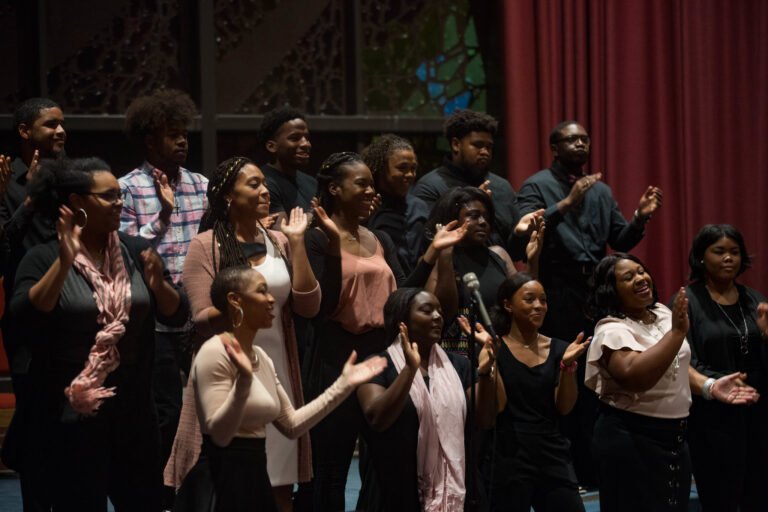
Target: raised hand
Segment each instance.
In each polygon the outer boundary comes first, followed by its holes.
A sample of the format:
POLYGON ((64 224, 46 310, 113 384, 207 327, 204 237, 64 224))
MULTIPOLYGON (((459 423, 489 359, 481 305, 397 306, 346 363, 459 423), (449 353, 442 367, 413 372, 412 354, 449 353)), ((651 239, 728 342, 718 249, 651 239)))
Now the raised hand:
POLYGON ((679 292, 676 297, 672 309, 672 330, 676 330, 684 335, 687 335, 689 328, 688 305, 688 301, 685 289, 681 287, 679 292))
POLYGON ((155 178, 154 182, 157 194, 160 201, 162 210, 161 211, 164 216, 169 216, 175 207, 175 198, 174 191, 169 182, 168 177, 163 173, 159 178, 155 178))
POLYGON ((356 351, 353 350, 343 368, 342 374, 346 379, 349 384, 355 387, 363 383, 367 382, 372 378, 381 373, 387 367, 387 362, 385 358, 380 356, 371 357, 361 363, 355 364, 357 357, 356 351))
POLYGON ((421 357, 418 348, 418 344, 414 342, 410 342, 407 327, 402 321, 399 327, 400 334, 399 336, 407 366, 416 372, 421 364, 421 357))
MULTIPOLYGON (((497 343, 488 332, 484 328, 479 322, 475 324, 475 342, 481 344, 482 348, 478 355, 478 369, 481 374, 486 374, 491 371, 491 368, 496 358, 497 343)), ((462 315, 456 317, 462 332, 466 335, 470 335, 471 331, 468 319, 462 315)))
POLYGON ((527 261, 530 262, 536 260, 540 255, 544 245, 545 222, 542 216, 539 218, 535 219, 531 222, 532 228, 529 241, 526 246, 526 253, 527 261))
POLYGON ((0 197, 4 196, 7 190, 8 185, 11 178, 12 173, 11 162, 12 159, 3 155, 0 155, 0 197))
POLYGON ((80 239, 82 228, 74 222, 74 214, 67 206, 63 205, 59 209, 59 218, 56 224, 56 229, 59 242, 59 257, 62 264, 66 266, 71 266, 76 256, 80 253, 82 245, 80 239))
POLYGON ((280 213, 275 213, 259 219, 261 226, 265 229, 271 229, 277 220, 280 213))
POLYGON ((154 249, 149 248, 141 252, 140 256, 144 265, 144 276, 149 288, 155 293, 164 282, 163 271, 163 263, 160 256, 158 254, 154 249))
POLYGON ((490 187, 491 183, 490 180, 485 180, 478 188, 484 192, 489 198, 492 197, 492 191, 490 187))
POLYGON ((570 208, 581 203, 588 190, 592 188, 602 177, 602 173, 596 173, 581 177, 573 184, 570 192, 566 199, 566 200, 570 208))
POLYGON ((454 246, 460 242, 465 236, 467 231, 468 221, 465 221, 464 225, 458 226, 458 220, 454 220, 443 226, 439 224, 436 227, 436 232, 433 239, 432 244, 435 250, 440 251, 446 248, 454 246))
POLYGON ((372 217, 375 211, 379 209, 383 203, 383 200, 381 194, 376 193, 374 197, 370 208, 369 213, 372 217))
POLYGON ((757 305, 757 324, 764 338, 768 337, 768 303, 764 302, 757 305))
POLYGON ((567 366, 577 360, 587 349, 592 339, 591 336, 584 341, 584 334, 582 331, 570 345, 566 349, 562 358, 562 363, 567 366))
POLYGON ((321 207, 315 198, 312 201, 313 208, 320 228, 329 238, 340 240, 340 233, 334 221, 327 214, 322 206, 321 207))
POLYGON ((35 150, 31 161, 27 171, 27 180, 30 181, 34 179, 37 175, 39 170, 39 162, 40 158, 39 154, 39 150, 35 150))
POLYGON ((735 405, 755 404, 759 399, 759 393, 752 387, 744 383, 747 376, 743 373, 738 372, 722 377, 716 380, 711 389, 712 397, 722 402, 735 405))
POLYGON ((642 219, 648 219, 662 204, 663 193, 661 189, 650 185, 643 194, 640 199, 637 210, 637 215, 642 219))
POLYGON ((239 371, 239 378, 249 381, 253 378, 253 364, 249 356, 245 353, 237 340, 228 335, 220 338, 230 359, 239 371))
POLYGON ((516 236, 526 236, 532 233, 536 228, 538 222, 543 221, 543 217, 545 212, 544 208, 528 213, 522 216, 520 220, 515 227, 514 231, 516 236))
POLYGON ((281 231, 289 238, 302 238, 308 226, 309 222, 308 216, 301 207, 294 207, 291 211, 288 217, 280 226, 281 231))

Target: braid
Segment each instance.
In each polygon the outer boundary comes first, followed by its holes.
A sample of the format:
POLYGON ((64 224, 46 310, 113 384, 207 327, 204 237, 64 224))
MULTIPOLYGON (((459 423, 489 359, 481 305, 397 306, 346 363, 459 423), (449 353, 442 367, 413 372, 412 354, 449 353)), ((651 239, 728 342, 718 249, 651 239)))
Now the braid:
POLYGON ((370 169, 378 186, 380 180, 387 175, 389 164, 389 159, 394 152, 404 150, 413 151, 413 147, 410 142, 403 138, 393 134, 385 134, 373 140, 362 152, 361 156, 364 162, 370 169))
POLYGON ((322 164, 316 176, 318 183, 318 188, 317 195, 320 206, 324 208, 329 215, 333 213, 333 204, 332 199, 328 191, 328 186, 332 183, 338 184, 342 179, 341 167, 352 162, 359 162, 364 163, 360 155, 353 152, 332 153, 322 164))
POLYGON ((207 192, 208 206, 200 225, 199 232, 203 232, 213 228, 212 246, 211 248, 214 265, 216 269, 215 246, 218 242, 221 259, 219 269, 247 263, 237 242, 233 228, 228 219, 229 205, 225 196, 231 191, 238 174, 244 166, 253 163, 246 157, 232 157, 219 164, 209 182, 207 192))

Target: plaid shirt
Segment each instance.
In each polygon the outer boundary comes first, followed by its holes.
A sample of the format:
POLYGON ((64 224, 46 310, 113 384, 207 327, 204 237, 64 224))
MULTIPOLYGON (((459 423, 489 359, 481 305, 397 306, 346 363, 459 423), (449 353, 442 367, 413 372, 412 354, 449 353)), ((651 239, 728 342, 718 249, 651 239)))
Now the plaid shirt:
POLYGON ((208 178, 180 167, 179 179, 172 185, 175 197, 175 207, 170 217, 170 223, 166 224, 160 219, 161 205, 154 183, 154 175, 161 172, 145 161, 141 166, 119 179, 120 187, 124 194, 124 204, 121 214, 120 230, 130 235, 143 237, 149 241, 161 256, 175 284, 181 284, 182 271, 185 257, 191 239, 197 235, 200 222, 207 206, 207 199, 206 195, 208 178))

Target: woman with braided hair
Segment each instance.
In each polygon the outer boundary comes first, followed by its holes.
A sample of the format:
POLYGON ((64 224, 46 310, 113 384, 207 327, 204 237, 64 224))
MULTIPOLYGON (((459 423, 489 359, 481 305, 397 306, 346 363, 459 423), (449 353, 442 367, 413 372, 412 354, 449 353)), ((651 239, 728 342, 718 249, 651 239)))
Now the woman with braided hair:
MULTIPOLYGON (((193 319, 197 333, 206 338, 224 328, 225 314, 212 303, 210 291, 215 275, 224 268, 240 265, 249 265, 263 275, 275 300, 274 313, 280 320, 267 329, 260 329, 252 343, 264 350, 274 363, 277 375, 296 409, 303 405, 298 354, 292 312, 308 318, 317 314, 320 304, 320 288, 307 258, 303 237, 308 223, 306 214, 299 208, 293 210, 279 232, 265 229, 261 221, 269 215, 269 194, 262 171, 246 157, 234 157, 220 163, 210 181, 207 194, 209 207, 202 220, 199 233, 191 242, 184 266, 183 279, 190 298, 193 319)), ((266 439, 268 471, 278 507, 283 511, 291 510, 291 495, 293 483, 309 481, 311 456, 308 435, 303 435, 297 440, 290 440, 269 424, 266 439)), ((200 447, 191 390, 188 386, 182 420, 172 456, 166 471, 166 484, 178 487, 197 457, 200 447)))
MULTIPOLYGON (((366 229, 360 221, 369 217, 375 193, 372 172, 357 153, 333 153, 322 165, 316 177, 318 181, 318 205, 316 209, 318 228, 307 231, 307 250, 313 270, 323 290, 320 312, 314 323, 315 334, 304 358, 305 399, 312 399, 329 386, 340 374, 347 356, 354 349, 361 359, 385 350, 389 342, 384 333, 383 307, 390 294, 399 286, 423 286, 430 280, 428 287, 440 297, 440 267, 433 273, 440 251, 457 243, 464 235, 465 229, 453 222, 440 231, 407 280, 398 261, 396 246, 385 232, 366 229)), ((357 436, 363 420, 360 408, 355 397, 350 397, 312 430, 314 482, 311 493, 306 486, 302 489, 300 503, 302 510, 343 510, 347 475, 357 436)))

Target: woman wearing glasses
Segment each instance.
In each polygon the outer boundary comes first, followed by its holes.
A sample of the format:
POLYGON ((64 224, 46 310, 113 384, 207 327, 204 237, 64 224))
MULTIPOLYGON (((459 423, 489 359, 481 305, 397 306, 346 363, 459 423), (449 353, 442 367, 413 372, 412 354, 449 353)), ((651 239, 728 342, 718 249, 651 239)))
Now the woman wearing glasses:
POLYGON ((57 220, 58 240, 32 248, 19 265, 9 316, 17 333, 21 326, 33 358, 29 370, 31 386, 26 408, 18 410, 14 420, 24 423, 20 451, 24 508, 36 506, 65 510, 104 510, 108 496, 117 510, 159 510, 162 485, 159 463, 158 431, 151 391, 154 330, 156 319, 170 325, 183 325, 189 313, 185 298, 174 286, 160 258, 145 240, 118 233, 122 200, 119 185, 106 163, 96 158, 56 162, 41 170, 30 191, 38 213, 57 220))

